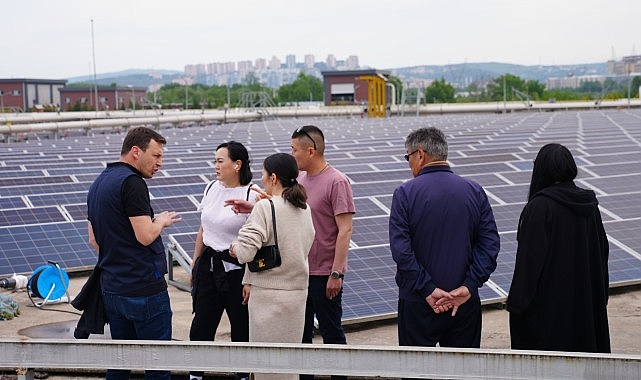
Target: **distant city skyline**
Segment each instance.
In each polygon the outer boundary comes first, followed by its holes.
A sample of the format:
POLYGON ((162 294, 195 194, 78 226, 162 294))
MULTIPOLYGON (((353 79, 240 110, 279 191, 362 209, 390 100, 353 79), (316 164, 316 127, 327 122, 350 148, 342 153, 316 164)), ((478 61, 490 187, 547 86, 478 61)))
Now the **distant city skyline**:
POLYGON ((295 54, 286 54, 284 61, 279 57, 275 55, 268 59, 261 57, 249 60, 187 64, 184 69, 184 77, 173 80, 174 83, 182 84, 203 83, 209 85, 227 85, 242 84, 248 75, 252 74, 261 83, 272 88, 277 88, 284 84, 293 82, 301 72, 321 79, 321 69, 328 70, 355 70, 360 68, 358 55, 351 55, 343 59, 338 59, 332 54, 328 54, 324 60, 317 61, 315 56, 311 54, 305 54, 300 61, 295 54))
POLYGON ((115 72, 131 68, 160 69, 183 71, 185 64, 234 61, 264 57, 268 60, 275 55, 284 61, 287 54, 299 57, 310 54, 322 60, 328 53, 340 58, 358 54, 361 65, 382 70, 423 65, 494 62, 524 65, 557 65, 595 63, 637 54, 637 47, 641 45, 641 2, 629 0, 598 1, 594 0, 575 0, 555 1, 461 0, 454 2, 414 0, 327 0, 313 5, 294 0, 272 2, 249 0, 222 3, 202 0, 194 0, 177 3, 170 0, 90 2, 79 0, 67 0, 64 8, 43 0, 24 0, 2 3, 3 26, 0 41, 0 78, 36 77, 65 78, 94 74, 115 72))
POLYGON ((253 70, 264 70, 268 69, 273 70, 279 69, 283 67, 291 69, 299 65, 303 65, 307 68, 312 69, 318 63, 322 63, 329 69, 341 68, 350 70, 360 68, 358 55, 351 55, 343 59, 339 59, 333 54, 327 54, 325 59, 319 60, 312 54, 304 54, 301 61, 295 54, 286 54, 284 62, 280 57, 273 55, 269 60, 264 57, 259 57, 252 60, 226 61, 228 62, 189 63, 184 66, 184 73, 189 76, 194 76, 208 74, 223 74, 237 71, 244 75, 253 70))

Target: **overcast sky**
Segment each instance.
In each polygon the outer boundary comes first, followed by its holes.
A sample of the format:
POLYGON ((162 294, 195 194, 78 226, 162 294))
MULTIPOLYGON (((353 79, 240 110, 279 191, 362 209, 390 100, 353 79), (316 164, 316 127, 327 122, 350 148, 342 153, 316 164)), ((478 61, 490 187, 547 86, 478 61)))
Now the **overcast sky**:
POLYGON ((438 0, 297 0, 126 0, 9 0, 0 5, 0 78, 41 78, 58 79, 93 74, 92 43, 92 18, 93 24, 96 70, 98 74, 134 68, 183 70, 186 64, 252 60, 277 56, 284 63, 286 54, 295 54, 299 63, 305 54, 313 54, 317 61, 324 61, 329 53, 341 61, 351 55, 358 55, 360 64, 380 69, 430 64, 435 65, 480 62, 498 62, 531 65, 594 63, 633 54, 641 54, 641 1, 637 0, 438 0))

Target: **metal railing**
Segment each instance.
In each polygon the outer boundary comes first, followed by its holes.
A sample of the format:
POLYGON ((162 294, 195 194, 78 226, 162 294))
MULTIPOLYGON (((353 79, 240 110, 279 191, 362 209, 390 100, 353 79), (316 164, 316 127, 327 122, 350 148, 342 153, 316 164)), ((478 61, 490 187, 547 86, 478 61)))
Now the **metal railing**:
POLYGON ((28 380, 35 369, 55 369, 78 370, 115 368, 137 370, 164 370, 175 371, 200 370, 208 372, 232 372, 241 371, 271 373, 303 373, 321 375, 335 374, 356 377, 402 377, 444 379, 641 379, 641 356, 628 355, 503 350, 378 346, 266 343, 151 341, 59 340, 6 340, 0 340, 0 368, 16 368, 27 369, 23 377, 28 380))

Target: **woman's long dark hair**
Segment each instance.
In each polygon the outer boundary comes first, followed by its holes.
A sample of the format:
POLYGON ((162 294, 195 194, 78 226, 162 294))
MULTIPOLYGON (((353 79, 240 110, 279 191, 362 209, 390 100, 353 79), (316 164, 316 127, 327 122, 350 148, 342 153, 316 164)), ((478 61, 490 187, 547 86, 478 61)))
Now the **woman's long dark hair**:
POLYGON ((252 180, 253 176, 251 171, 250 164, 249 155, 247 150, 244 145, 238 142, 232 140, 221 144, 216 148, 216 151, 222 148, 227 148, 229 156, 229 158, 233 161, 241 160, 241 166, 239 170, 239 181, 242 186, 249 184, 252 180))
POLYGON ((555 183, 572 181, 576 178, 578 171, 575 161, 570 151, 563 145, 556 143, 551 143, 543 146, 539 151, 534 162, 534 166, 528 196, 528 201, 532 199, 537 192, 555 183))
POLYGON ((291 203, 297 208, 306 209, 308 204, 306 203, 307 197, 306 192, 303 186, 297 182, 296 178, 298 177, 299 171, 295 159, 290 154, 282 153, 278 153, 268 156, 264 161, 264 168, 268 175, 275 174, 281 183, 284 189, 282 195, 283 199, 291 203))

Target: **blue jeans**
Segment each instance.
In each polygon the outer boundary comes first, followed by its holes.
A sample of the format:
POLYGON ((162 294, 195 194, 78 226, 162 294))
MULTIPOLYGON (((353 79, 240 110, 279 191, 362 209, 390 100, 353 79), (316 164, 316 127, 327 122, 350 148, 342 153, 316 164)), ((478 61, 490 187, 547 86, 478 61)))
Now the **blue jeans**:
MULTIPOLYGON (((308 294, 306 306, 305 324, 302 343, 313 343, 314 317, 315 314, 318 321, 320 333, 323 339, 323 344, 346 344, 346 339, 342 325, 342 289, 334 299, 328 299, 326 295, 326 287, 329 276, 319 276, 309 275, 309 281, 308 294)), ((300 375, 301 380, 313 379, 313 375, 300 375)), ((343 376, 331 376, 331 380, 342 379, 347 379, 343 376)))
MULTIPOLYGON (((166 290, 153 295, 132 297, 124 296, 103 292, 103 299, 105 311, 110 328, 112 339, 117 340, 171 340, 172 332, 172 314, 168 292, 166 290)), ((106 380, 114 380, 129 379, 130 370, 123 370, 109 369, 106 376, 106 380)), ((171 379, 170 371, 145 371, 145 379, 152 380, 171 379)))

